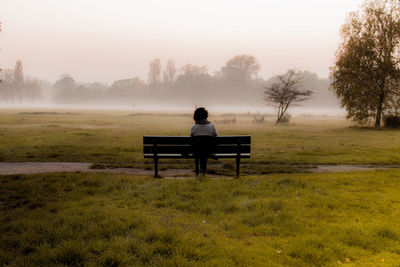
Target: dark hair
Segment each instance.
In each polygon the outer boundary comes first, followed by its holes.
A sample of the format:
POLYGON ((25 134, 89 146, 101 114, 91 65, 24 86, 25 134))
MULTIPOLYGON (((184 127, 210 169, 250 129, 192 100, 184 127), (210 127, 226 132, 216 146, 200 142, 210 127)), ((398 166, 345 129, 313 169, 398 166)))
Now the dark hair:
POLYGON ((200 107, 196 109, 194 113, 193 118, 196 122, 197 121, 203 120, 208 118, 208 112, 204 107, 200 107))

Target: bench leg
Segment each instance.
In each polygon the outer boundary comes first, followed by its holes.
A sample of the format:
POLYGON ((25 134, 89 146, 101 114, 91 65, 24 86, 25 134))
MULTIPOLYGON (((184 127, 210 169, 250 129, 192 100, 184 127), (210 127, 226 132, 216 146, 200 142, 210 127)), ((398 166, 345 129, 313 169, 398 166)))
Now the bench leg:
POLYGON ((154 159, 154 173, 155 171, 154 176, 154 178, 159 178, 158 171, 158 159, 156 156, 154 159))
POLYGON ((240 174, 240 157, 237 157, 236 160, 236 177, 238 178, 240 174))
POLYGON ((197 177, 199 174, 199 159, 197 156, 195 159, 195 171, 197 177))

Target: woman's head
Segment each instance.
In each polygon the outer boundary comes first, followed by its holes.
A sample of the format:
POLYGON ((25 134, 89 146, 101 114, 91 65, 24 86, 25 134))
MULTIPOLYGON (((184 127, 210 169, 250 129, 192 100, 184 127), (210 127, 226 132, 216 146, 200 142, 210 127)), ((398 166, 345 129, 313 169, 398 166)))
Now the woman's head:
POLYGON ((196 121, 204 120, 208 118, 208 112, 204 107, 200 107, 196 109, 194 113, 193 119, 196 121))

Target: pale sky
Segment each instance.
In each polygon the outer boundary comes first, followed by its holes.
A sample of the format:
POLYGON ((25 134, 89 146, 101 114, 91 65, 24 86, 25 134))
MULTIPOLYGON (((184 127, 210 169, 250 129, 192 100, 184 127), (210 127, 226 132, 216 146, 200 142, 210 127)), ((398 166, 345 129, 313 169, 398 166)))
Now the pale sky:
POLYGON ((334 59, 334 55, 340 40, 339 31, 348 13, 358 9, 363 0, 201 0, 15 0, 0 0, 0 19, 3 23, 3 30, 0 34, 0 68, 13 68, 17 59, 22 61, 25 73, 53 82, 59 78, 61 74, 70 73, 77 81, 90 82, 96 81, 111 82, 119 79, 137 77, 147 79, 148 65, 151 60, 158 57, 164 66, 169 58, 174 59, 178 68, 187 63, 199 65, 207 65, 210 73, 219 69, 231 58, 239 54, 248 54, 256 57, 261 66, 260 76, 266 79, 272 75, 281 73, 290 68, 313 71, 322 77, 327 77, 334 59))

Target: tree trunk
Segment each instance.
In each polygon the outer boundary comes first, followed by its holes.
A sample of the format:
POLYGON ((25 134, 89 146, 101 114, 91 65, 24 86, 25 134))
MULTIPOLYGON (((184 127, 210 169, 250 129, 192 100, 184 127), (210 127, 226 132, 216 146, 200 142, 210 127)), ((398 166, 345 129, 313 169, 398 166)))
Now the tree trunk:
POLYGON ((279 112, 278 117, 276 123, 280 123, 281 120, 284 114, 284 111, 283 110, 279 112))
POLYGON ((381 118, 383 106, 383 97, 381 94, 379 101, 379 103, 377 109, 376 116, 375 127, 380 127, 381 123, 381 118))
POLYGON ((281 119, 283 114, 282 113, 283 107, 281 107, 281 104, 278 109, 277 117, 276 124, 280 122, 281 119))
POLYGON ((376 116, 375 127, 380 127, 381 117, 381 110, 378 106, 378 108, 376 116))
POLYGON ((281 116, 278 116, 277 121, 276 119, 276 124, 280 122, 281 118, 281 116))

